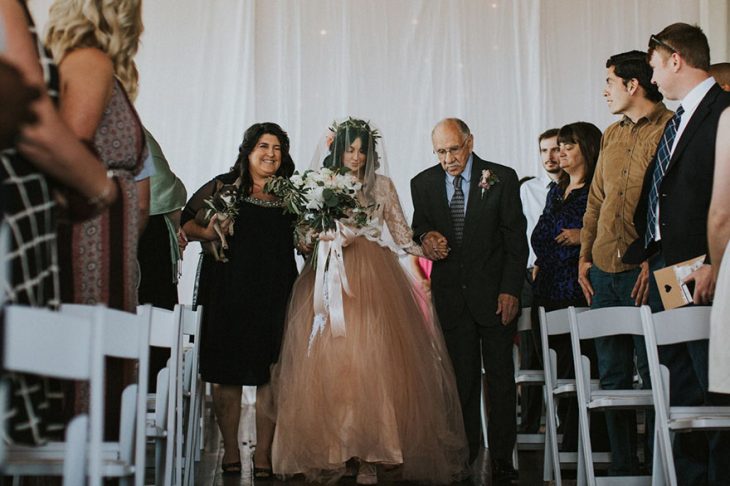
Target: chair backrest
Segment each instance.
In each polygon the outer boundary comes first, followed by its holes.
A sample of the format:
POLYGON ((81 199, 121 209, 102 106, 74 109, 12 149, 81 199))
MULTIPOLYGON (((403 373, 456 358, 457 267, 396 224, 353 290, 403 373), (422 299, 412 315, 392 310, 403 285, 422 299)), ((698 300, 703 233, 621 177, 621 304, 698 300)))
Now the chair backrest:
MULTIPOLYGON (((5 307, 3 354, 3 366, 5 370, 87 382, 90 390, 88 460, 89 485, 101 484, 101 448, 104 423, 104 361, 102 352, 103 344, 103 308, 95 307, 87 315, 79 317, 39 308, 12 305, 5 307)), ((86 438, 85 430, 86 419, 77 421, 66 434, 86 438)), ((78 473, 78 469, 69 465, 68 471, 78 473)))
POLYGON ((623 307, 609 307, 597 309, 593 309, 587 312, 577 313, 577 323, 578 337, 582 340, 608 336, 628 334, 642 336, 643 332, 642 322, 639 307, 625 306, 623 307))
POLYGON ((698 340, 709 339, 710 329, 710 316, 712 307, 708 306, 689 306, 656 313, 651 315, 654 324, 653 328, 657 345, 665 345, 698 340))
MULTIPOLYGON (((171 310, 156 307, 152 307, 151 314, 150 345, 152 346, 170 349, 177 348, 177 340, 179 336, 181 320, 179 316, 179 309, 171 310)), ((139 305, 138 310, 143 307, 139 305)))
POLYGON ((184 355, 189 358, 184 363, 183 387, 186 393, 190 392, 195 385, 198 372, 198 365, 200 338, 199 336, 202 317, 202 306, 198 306, 197 309, 186 305, 180 305, 181 326, 183 337, 183 347, 186 348, 184 355))
MULTIPOLYGON (((149 346, 152 305, 138 307, 136 314, 103 307, 103 356, 133 360, 138 361, 137 382, 127 387, 122 396, 122 415, 120 423, 120 459, 134 464, 135 484, 144 485, 145 443, 145 427, 149 365, 149 346)), ((88 305, 72 304, 62 304, 60 311, 64 315, 83 317, 87 316, 96 308, 88 305)))
POLYGON ((185 484, 192 484, 193 478, 194 453, 193 448, 200 415, 200 407, 201 403, 199 389, 202 385, 199 376, 198 367, 200 340, 200 331, 202 319, 203 307, 199 305, 196 307, 181 305, 180 310, 182 325, 183 345, 186 349, 184 355, 183 390, 189 399, 178 409, 178 418, 183 419, 183 410, 187 408, 187 418, 184 431, 181 431, 177 446, 184 450, 185 462, 185 484))
POLYGON ((671 456, 672 452, 669 445, 664 446, 670 450, 666 451, 661 449, 661 444, 672 444, 666 424, 668 423, 670 407, 669 370, 659 362, 658 346, 705 339, 709 339, 711 307, 703 307, 693 306, 674 309, 653 314, 649 308, 644 306, 641 312, 648 365, 652 384, 652 397, 654 401, 656 418, 656 432, 659 436, 658 441, 653 447, 659 448, 664 472, 667 476, 667 483, 671 485, 677 485, 676 471, 671 456))
POLYGON ((157 397, 157 405, 166 409, 157 408, 155 412, 157 426, 163 426, 167 430, 165 454, 165 469, 163 476, 170 479, 173 484, 179 484, 181 480, 181 467, 182 448, 179 436, 182 432, 181 418, 182 414, 183 366, 183 329, 182 306, 176 305, 173 311, 165 309, 153 307, 152 311, 150 345, 171 350, 167 366, 167 373, 158 373, 157 393, 166 392, 166 397, 157 397), (167 386, 162 386, 159 379, 167 379, 167 386))
POLYGON ((583 354, 581 348, 581 341, 600 337, 629 334, 642 336, 644 334, 640 307, 609 307, 591 310, 577 314, 571 306, 569 310, 571 337, 571 344, 576 380, 577 393, 580 401, 586 401, 590 399, 591 390, 590 359, 583 354))
POLYGON ((90 350, 96 330, 92 324, 92 314, 87 315, 80 319, 49 310, 15 305, 8 305, 5 310, 5 334, 3 358, 3 365, 6 370, 47 376, 55 378, 84 381, 91 381, 92 353, 80 352, 90 350))
MULTIPOLYGON (((555 386, 555 381, 557 377, 557 361, 555 352, 549 348, 549 336, 562 335, 570 333, 569 309, 563 309, 547 312, 544 307, 539 307, 539 317, 541 340, 541 347, 543 359, 543 366, 545 378, 545 383, 549 390, 555 386)), ((589 308, 574 308, 577 313, 585 312, 589 308)))

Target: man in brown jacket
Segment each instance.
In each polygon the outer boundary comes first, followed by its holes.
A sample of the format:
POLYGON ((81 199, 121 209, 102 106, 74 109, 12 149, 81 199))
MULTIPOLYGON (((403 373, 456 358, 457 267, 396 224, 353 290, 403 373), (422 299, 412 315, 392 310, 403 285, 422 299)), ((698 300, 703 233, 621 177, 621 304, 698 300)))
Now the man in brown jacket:
MULTIPOLYGON (((621 259, 629 244, 637 238, 633 217, 640 195, 646 169, 652 158, 667 123, 673 115, 661 101, 663 96, 651 82, 652 71, 645 52, 633 51, 612 56, 606 63, 607 75, 604 95, 612 114, 623 115, 621 119, 608 127, 603 135, 600 153, 591 187, 581 235, 581 251, 579 267, 579 281, 587 301, 592 308, 646 304, 648 293, 648 265, 645 261, 641 266, 624 264, 621 259)), ((643 388, 651 388, 643 337, 623 335, 595 339, 601 385, 605 389, 632 389, 635 354, 643 388)), ((636 418, 634 410, 607 411, 606 416, 612 455, 611 473, 615 475, 629 475, 638 473, 636 418)))

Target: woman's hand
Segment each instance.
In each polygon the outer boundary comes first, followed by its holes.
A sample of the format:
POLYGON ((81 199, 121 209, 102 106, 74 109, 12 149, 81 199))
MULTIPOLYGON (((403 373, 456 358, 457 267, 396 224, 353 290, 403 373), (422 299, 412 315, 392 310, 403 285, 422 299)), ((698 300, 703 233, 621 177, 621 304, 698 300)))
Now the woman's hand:
POLYGON ((14 144, 22 125, 35 123, 38 117, 31 108, 31 103, 40 97, 40 92, 37 88, 29 86, 25 83, 21 73, 15 67, 0 60, 0 94, 3 100, 3 108, 0 112, 0 149, 11 148, 14 144))
POLYGON ((184 232, 187 238, 202 241, 211 241, 220 240, 220 234, 226 234, 232 221, 232 218, 227 218, 220 220, 216 214, 210 220, 208 224, 205 228, 200 225, 193 220, 188 221, 183 227, 184 232), (216 222, 220 231, 220 233, 216 230, 216 222))
POLYGON ((312 253, 313 249, 313 244, 307 244, 305 241, 299 240, 296 245, 296 249, 303 255, 308 255, 312 253))
POLYGON ((178 228, 177 233, 177 243, 180 250, 181 258, 182 260, 182 256, 188 244, 188 240, 185 232, 182 228, 178 228))
POLYGON ((564 229, 555 237, 555 241, 562 246, 575 246, 580 245, 580 228, 573 229, 564 229))
POLYGON ((314 248, 315 243, 319 238, 319 233, 315 232, 315 230, 306 225, 300 225, 295 228, 295 238, 297 250, 303 255, 308 255, 312 253, 314 248))

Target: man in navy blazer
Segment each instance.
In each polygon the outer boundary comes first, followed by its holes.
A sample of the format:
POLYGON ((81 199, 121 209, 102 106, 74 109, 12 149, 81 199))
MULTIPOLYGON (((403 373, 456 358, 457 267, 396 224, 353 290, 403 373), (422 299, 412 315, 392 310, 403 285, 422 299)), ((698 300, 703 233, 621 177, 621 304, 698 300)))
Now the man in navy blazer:
MULTIPOLYGON (((676 22, 650 38, 648 54, 653 71, 652 80, 667 99, 681 101, 674 118, 668 123, 654 158, 647 169, 641 198, 634 217, 639 237, 623 260, 636 263, 648 257, 651 271, 708 253, 707 224, 715 161, 715 143, 719 116, 730 103, 730 94, 723 91, 709 74, 710 56, 707 39, 699 27, 676 22)), ((708 341, 701 341, 662 347, 659 360, 670 368, 670 405, 717 405, 728 404, 727 398, 708 393, 708 341)), ((673 443, 679 484, 726 484, 730 475, 730 438, 727 433, 678 434, 673 443)), ((687 278, 694 286, 694 304, 709 304, 713 298, 714 286, 709 256, 703 266, 687 278)), ((653 312, 663 310, 653 273, 650 280, 649 299, 653 312)))
POLYGON ((515 389, 512 349, 521 292, 528 253, 525 218, 522 212, 518 180, 515 170, 483 160, 473 153, 473 136, 463 120, 452 118, 438 122, 432 133, 433 149, 440 163, 416 175, 410 183, 414 208, 413 223, 414 239, 422 244, 425 254, 434 261, 431 277, 431 289, 435 307, 455 371, 470 453, 470 461, 476 459, 480 445, 481 366, 483 357, 486 374, 489 405, 488 436, 493 476, 498 481, 517 479, 517 474, 512 465, 511 456, 516 437, 516 416, 515 389))

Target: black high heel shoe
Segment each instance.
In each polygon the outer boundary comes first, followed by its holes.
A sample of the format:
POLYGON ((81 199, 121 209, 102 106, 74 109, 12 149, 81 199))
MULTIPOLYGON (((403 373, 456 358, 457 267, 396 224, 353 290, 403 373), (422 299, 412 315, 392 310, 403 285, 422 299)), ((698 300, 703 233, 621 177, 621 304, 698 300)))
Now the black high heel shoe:
POLYGON ((253 467, 253 476, 254 480, 271 480, 273 477, 273 471, 271 467, 259 467, 254 464, 253 467))
POLYGON ((242 465, 240 461, 235 462, 227 463, 222 463, 222 475, 241 475, 242 469, 242 465))

